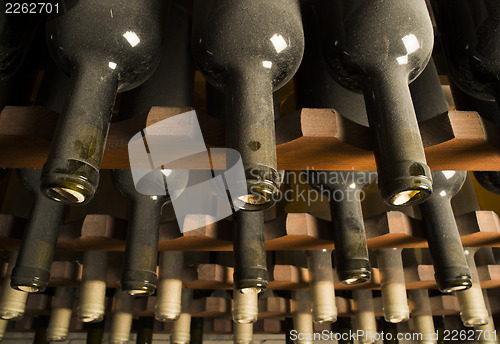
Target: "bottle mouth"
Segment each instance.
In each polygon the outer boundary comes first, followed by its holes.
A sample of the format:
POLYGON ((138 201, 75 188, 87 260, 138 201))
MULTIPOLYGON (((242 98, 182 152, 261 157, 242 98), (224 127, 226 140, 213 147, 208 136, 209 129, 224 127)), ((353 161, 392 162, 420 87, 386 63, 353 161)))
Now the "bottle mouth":
POLYGON ((361 259, 351 259, 343 262, 339 259, 339 266, 337 270, 338 276, 341 283, 348 285, 354 285, 368 282, 371 278, 371 265, 369 260, 361 259))
POLYGON ((20 319, 24 316, 24 312, 17 311, 13 310, 7 310, 0 312, 0 318, 4 320, 16 320, 20 319))
POLYGON ((273 206, 276 202, 279 196, 279 182, 280 180, 278 172, 273 168, 265 166, 257 166, 259 167, 250 168, 245 171, 247 187, 247 192, 237 197, 238 202, 237 206, 240 210, 249 211, 258 211, 267 209, 273 206))
POLYGON ((45 289, 38 286, 16 286, 17 289, 24 292, 31 293, 36 293, 40 292, 44 290, 45 289))
POLYGON ((384 316, 384 318, 387 322, 394 323, 400 323, 409 319, 409 314, 407 313, 393 313, 386 316, 384 316))
POLYGON ((85 323, 89 323, 98 322, 102 321, 104 317, 102 313, 101 315, 100 313, 98 314, 81 314, 78 316, 79 320, 85 323))
POLYGON ((473 327, 485 325, 489 323, 489 317, 486 313, 485 315, 470 317, 469 317, 466 319, 462 319, 464 326, 469 327, 473 327))
POLYGON ((233 277, 235 289, 239 291, 244 294, 255 294, 260 293, 266 290, 268 285, 268 273, 267 269, 261 268, 253 268, 247 267, 246 269, 236 268, 234 274, 233 272, 233 277))
POLYGON ((254 315, 246 314, 238 314, 237 316, 233 316, 233 321, 237 323, 246 324, 253 323, 257 321, 258 319, 258 317, 254 315))
POLYGON ((155 315, 155 319, 162 322, 174 321, 178 319, 179 318, 179 314, 175 313, 162 313, 160 314, 156 313, 155 315))
POLYGON ((314 322, 316 322, 322 324, 322 323, 335 322, 337 321, 337 316, 329 315, 318 315, 314 317, 314 322))
POLYGON ((155 293, 156 287, 157 278, 156 274, 147 271, 127 270, 124 274, 122 281, 122 290, 126 292, 132 296, 149 296, 155 293))
POLYGON ((48 198, 69 205, 79 205, 88 203, 94 196, 99 180, 99 172, 92 166, 83 162, 75 160, 68 160, 62 169, 60 163, 57 159, 55 162, 47 162, 43 170, 41 180, 41 190, 48 198))
POLYGON ((51 198, 58 201, 66 203, 75 204, 83 203, 85 200, 85 195, 81 192, 67 188, 67 187, 56 186, 48 189, 46 194, 51 198))
POLYGON ((362 272, 364 273, 354 274, 345 278, 341 281, 343 284, 352 285, 360 284, 368 282, 371 278, 371 274, 370 273, 362 272))
POLYGON ((425 201, 432 193, 432 178, 430 169, 426 164, 408 161, 395 163, 379 170, 379 188, 385 202, 392 206, 415 206, 425 201))
POLYGON ((12 272, 11 281, 11 287, 18 290, 28 293, 36 293, 43 292, 46 288, 50 275, 49 271, 42 269, 34 267, 22 266, 16 266, 12 272))
POLYGON ((421 190, 404 190, 394 195, 390 200, 391 205, 396 206, 402 206, 421 203, 420 202, 421 200, 426 198, 427 197, 426 193, 421 190))
POLYGON ((438 286, 439 290, 444 293, 449 293, 466 290, 472 288, 472 281, 470 275, 464 275, 451 279, 441 280, 437 278, 436 279, 438 286))

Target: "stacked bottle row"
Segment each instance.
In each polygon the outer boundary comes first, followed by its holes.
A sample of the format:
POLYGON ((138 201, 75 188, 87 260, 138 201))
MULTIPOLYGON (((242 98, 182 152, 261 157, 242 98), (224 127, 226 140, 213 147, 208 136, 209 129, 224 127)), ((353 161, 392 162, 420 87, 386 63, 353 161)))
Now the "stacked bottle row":
MULTIPOLYGON (((418 289, 406 290, 403 266, 413 265, 425 258, 426 253, 411 249, 405 250, 402 257, 400 249, 381 249, 374 251, 372 259, 378 266, 381 290, 373 292, 368 289, 353 289, 351 293, 344 291, 334 291, 334 281, 339 282, 332 270, 331 250, 312 250, 305 252, 277 251, 273 257, 275 265, 290 264, 296 267, 309 267, 308 289, 266 291, 258 299, 256 293, 233 292, 232 307, 230 294, 226 291, 193 290, 182 288, 182 263, 170 268, 173 262, 181 262, 183 254, 179 252, 163 252, 160 258, 160 284, 156 296, 147 299, 133 297, 118 289, 106 289, 107 252, 87 252, 84 256, 82 273, 79 288, 69 285, 52 287, 44 301, 39 300, 45 294, 30 294, 31 308, 27 302, 28 294, 9 288, 9 276, 15 263, 17 252, 11 253, 0 298, 0 314, 4 331, 8 320, 18 320, 22 318, 28 305, 28 315, 32 317, 42 313, 49 316, 47 335, 50 340, 63 340, 68 334, 69 329, 74 332, 84 329, 77 322, 96 323, 111 319, 105 330, 112 342, 127 342, 130 335, 133 318, 154 316, 158 321, 174 321, 173 326, 157 332, 170 332, 172 341, 179 343, 189 342, 191 316, 200 317, 226 317, 232 312, 234 336, 236 342, 251 342, 252 323, 258 320, 273 318, 280 323, 283 317, 293 317, 294 324, 289 333, 300 333, 307 337, 325 330, 339 331, 338 327, 346 321, 345 316, 353 317, 355 332, 360 329, 365 337, 364 342, 374 342, 379 332, 390 326, 382 324, 376 318, 382 315, 387 323, 398 324, 410 320, 409 325, 400 327, 401 332, 413 334, 414 342, 437 342, 432 338, 440 325, 439 315, 460 315, 463 326, 482 342, 497 342, 493 314, 500 311, 498 300, 498 289, 481 290, 476 265, 497 265, 499 252, 493 252, 491 248, 466 249, 467 261, 473 277, 473 288, 442 297, 436 290, 418 289), (338 320, 342 323, 332 327, 327 324, 338 320), (239 335, 247 338, 237 340, 239 335), (313 326, 313 322, 324 325, 313 326)), ((227 264, 231 255, 218 253, 217 262, 227 264)), ((191 261, 200 260, 202 256, 192 257, 193 253, 185 253, 191 261)), ((220 324, 215 331, 221 331, 229 326, 220 324)), ((14 326, 13 330, 21 328, 22 324, 14 326)))

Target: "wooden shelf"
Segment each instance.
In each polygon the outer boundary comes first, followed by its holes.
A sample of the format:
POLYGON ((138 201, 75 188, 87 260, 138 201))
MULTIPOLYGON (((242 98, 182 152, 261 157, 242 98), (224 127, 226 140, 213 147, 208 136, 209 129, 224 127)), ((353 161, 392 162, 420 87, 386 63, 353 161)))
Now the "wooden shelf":
MULTIPOLYGON (((276 125, 278 168, 288 170, 318 169, 323 170, 376 170, 370 133, 368 128, 355 123, 343 117, 333 109, 303 109, 277 120, 276 125)), ((500 170, 500 137, 498 128, 480 118, 476 112, 451 111, 421 123, 421 133, 429 166, 436 170, 500 170)), ((13 168, 41 168, 45 162, 57 120, 58 114, 40 106, 22 107, 7 106, 0 114, 0 167, 13 168)), ((118 168, 129 169, 127 144, 132 136, 143 129, 160 121, 191 110, 190 108, 171 108, 153 107, 148 114, 139 115, 123 122, 112 123, 109 133, 101 168, 106 169, 118 168)), ((225 124, 198 111, 197 116, 206 142, 209 147, 223 147, 225 142, 225 124)), ((178 167, 197 168, 197 162, 195 158, 178 167)))
MULTIPOLYGON (((290 213, 273 219, 265 223, 266 250, 297 250, 334 249, 331 222, 320 219, 306 213, 290 213)), ((81 221, 65 224, 61 228, 57 244, 57 248, 75 251, 99 250, 114 251, 124 251, 127 225, 126 221, 107 215, 88 215, 81 221)), ((397 211, 391 211, 365 220, 367 243, 370 249, 399 247, 406 248, 426 247, 427 243, 423 233, 422 222, 397 211)), ((181 234, 175 220, 160 226, 159 250, 212 251, 232 251, 232 222, 227 220, 222 220, 204 227, 181 234)), ((457 217, 456 219, 463 245, 467 247, 500 247, 500 219, 496 213, 491 211, 474 211, 457 217)), ((20 246, 26 221, 10 215, 0 214, 0 246, 7 250, 17 250, 20 246)))

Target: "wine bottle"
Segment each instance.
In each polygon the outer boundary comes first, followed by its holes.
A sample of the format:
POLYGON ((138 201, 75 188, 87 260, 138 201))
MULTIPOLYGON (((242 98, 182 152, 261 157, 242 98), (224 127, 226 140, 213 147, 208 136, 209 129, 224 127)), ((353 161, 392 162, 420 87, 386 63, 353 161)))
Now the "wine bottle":
POLYGON ((153 344, 153 340, 154 318, 146 317, 139 317, 138 322, 136 341, 136 344, 153 344))
POLYGON ((337 310, 335 298, 332 262, 331 258, 332 252, 331 250, 323 249, 321 250, 310 250, 306 252, 309 274, 309 283, 312 305, 313 321, 318 323, 331 322, 335 322, 337 319, 337 310))
POLYGON ((410 311, 407 303, 406 286, 405 282, 403 264, 401 256, 402 248, 381 248, 376 251, 379 271, 383 306, 383 312, 386 322, 397 323, 408 320, 410 315, 410 311))
POLYGON ((36 320, 36 328, 35 335, 33 339, 33 344, 49 344, 49 341, 47 340, 47 336, 48 318, 45 316, 39 316, 36 320))
POLYGON ((253 323, 257 321, 258 317, 258 293, 255 288, 246 288, 244 289, 235 289, 233 292, 233 299, 232 318, 235 323, 253 323))
POLYGON ((306 44, 302 61, 298 70, 294 77, 295 100, 298 108, 333 108, 344 117, 364 126, 368 126, 368 123, 363 95, 343 87, 330 75, 329 68, 325 59, 324 54, 322 35, 320 24, 314 12, 312 1, 301 2, 302 18, 306 44))
POLYGON ((152 106, 178 107, 192 107, 194 76, 194 66, 192 60, 190 45, 191 27, 191 16, 184 7, 172 2, 170 9, 167 22, 164 28, 164 41, 161 53, 161 59, 157 68, 150 78, 141 85, 132 90, 121 93, 119 112, 118 116, 121 121, 148 112, 152 106))
POLYGON ((155 307, 155 318, 159 321, 172 321, 178 319, 181 313, 182 283, 182 275, 184 259, 184 252, 180 251, 164 251, 160 253, 159 266, 159 282, 157 290, 157 301, 155 307))
MULTIPOLYGON (((412 289, 408 291, 408 297, 412 306, 411 309, 411 316, 415 333, 419 334, 422 338, 420 342, 428 344, 436 344, 437 342, 435 336, 436 331, 435 330, 428 289, 412 289)), ((405 263, 410 263, 412 269, 418 269, 419 263, 422 263, 422 259, 417 259, 417 249, 409 249, 411 250, 406 250, 405 263)))
POLYGON ((9 260, 0 295, 0 318, 6 320, 17 320, 23 317, 25 311, 27 298, 29 294, 28 293, 11 288, 11 274, 17 259, 18 254, 17 250, 10 253, 9 260))
POLYGON ((433 321, 432 312, 428 291, 425 289, 416 289, 408 291, 409 297, 413 304, 413 308, 411 316, 413 321, 414 333, 420 334, 422 337, 421 343, 435 344, 436 340, 433 337, 435 330, 433 321))
POLYGON ((443 292, 450 292, 467 289, 472 286, 471 274, 467 264, 453 212, 450 202, 452 197, 461 189, 466 177, 466 172, 458 171, 434 171, 433 176, 435 192, 427 201, 420 205, 420 210, 425 226, 425 231, 435 271, 435 277, 439 290, 443 292))
POLYGON ((233 251, 234 263, 234 281, 235 293, 242 293, 255 295, 255 299, 258 293, 266 289, 268 282, 268 273, 267 269, 264 232, 264 215, 262 211, 246 212, 238 211, 233 216, 233 220, 234 226, 233 239, 234 247, 233 251))
POLYGON ((128 2, 123 0, 89 1, 75 3, 62 0, 58 2, 61 12, 57 15, 51 16, 47 21, 47 37, 49 49, 57 63, 70 73, 72 82, 67 100, 56 129, 47 161, 43 168, 41 188, 49 198, 66 203, 81 204, 88 202, 93 196, 99 180, 99 170, 103 154, 114 102, 117 92, 131 89, 139 85, 149 77, 159 62, 159 52, 161 47, 164 11, 167 1, 140 1, 128 2))
MULTIPOLYGON (((34 203, 25 231, 17 262, 12 275, 12 287, 29 292, 42 292, 46 287, 49 279, 50 269, 60 227, 62 223, 64 209, 64 205, 46 198, 40 188, 42 169, 21 169, 16 172, 25 188, 34 195, 34 203)), ((46 66, 43 79, 36 100, 36 104, 44 106, 49 109, 60 113, 62 109, 65 93, 69 85, 69 78, 62 72, 49 60, 46 66)))
POLYGON ((277 170, 272 92, 278 89, 290 80, 300 64, 304 47, 304 38, 298 1, 279 0, 275 1, 247 1, 225 0, 211 1, 197 0, 194 4, 192 48, 195 61, 208 81, 226 93, 227 107, 227 146, 240 152, 246 173, 247 191, 238 196, 236 207, 245 210, 261 210, 272 206, 279 191, 278 187, 279 181, 277 170), (253 18, 259 18, 258 25, 253 18))
POLYGON ((14 7, 15 4, 5 0, 0 2, 0 6, 4 9, 0 14, 0 23, 2 24, 0 28, 0 112, 7 105, 24 105, 23 103, 28 100, 26 95, 28 86, 26 78, 32 70, 32 63, 28 62, 30 58, 26 59, 28 54, 35 49, 33 39, 41 21, 42 16, 38 13, 8 13, 8 6, 14 7))
POLYGON ((170 343, 181 344, 186 344, 190 343, 191 336, 190 332, 191 328, 191 304, 193 296, 193 290, 189 289, 182 289, 182 303, 181 312, 178 318, 174 322, 170 338, 170 343))
POLYGON ((352 323, 351 318, 347 317, 339 317, 337 322, 333 324, 333 326, 334 332, 339 333, 340 337, 342 337, 338 341, 339 344, 353 344, 355 343, 350 333, 352 333, 352 323))
POLYGON ((500 8, 498 1, 487 0, 473 1, 461 0, 457 1, 437 0, 432 2, 433 10, 440 33, 443 50, 447 64, 449 77, 460 89, 474 97, 485 101, 500 100, 499 85, 500 66, 498 62, 500 42, 499 30, 500 8))
POLYGON ((1 342, 4 338, 6 331, 8 323, 8 320, 0 319, 0 340, 1 342))
MULTIPOLYGON (((493 343, 498 344, 499 340, 498 336, 498 332, 495 333, 496 330, 495 321, 492 315, 492 312, 490 304, 490 298, 487 289, 482 290, 485 305, 487 309, 489 316, 488 322, 487 324, 475 327, 476 330, 482 330, 482 335, 478 338, 480 342, 493 343)), ((478 266, 491 265, 495 265, 495 260, 492 247, 481 247, 476 254, 476 260, 478 266)))
POLYGON ((369 124, 374 135, 375 155, 379 177, 379 187, 384 200, 391 206, 407 206, 421 203, 432 194, 432 179, 430 170, 427 165, 408 85, 422 72, 430 58, 433 46, 433 31, 431 22, 424 0, 392 1, 370 0, 334 2, 323 0, 317 1, 325 33, 325 52, 326 58, 337 81, 348 88, 362 90, 364 94, 369 124))
POLYGON ((465 249, 465 254, 468 266, 470 270, 472 279, 472 285, 469 289, 455 292, 455 294, 458 299, 460 307, 460 317, 465 327, 474 327, 488 324, 489 314, 486 308, 475 263, 474 256, 478 249, 469 247, 465 249))
POLYGON ((357 284, 367 282, 371 277, 371 267, 368 256, 368 250, 366 244, 366 238, 361 205, 361 198, 363 190, 371 184, 376 174, 372 172, 362 171, 310 171, 307 178, 310 185, 327 195, 330 203, 335 249, 335 266, 340 282, 347 284, 357 284))
POLYGON ((40 180, 42 171, 39 169, 22 169, 18 171, 19 177, 25 188, 29 190, 34 196, 34 203, 27 224, 18 257, 11 278, 11 286, 16 289, 28 292, 40 292, 44 291, 48 283, 50 275, 50 269, 52 262, 57 239, 62 222, 65 205, 46 198, 40 190, 40 180))
POLYGON ((107 251, 86 251, 84 255, 82 277, 80 288, 79 301, 77 309, 77 313, 79 320, 86 323, 91 322, 100 322, 104 319, 105 306, 106 284, 107 251))
POLYGON ((354 317, 356 329, 362 331, 362 336, 358 338, 359 342, 363 344, 370 344, 375 342, 377 330, 374 308, 372 292, 371 290, 363 289, 355 289, 357 290, 352 290, 352 294, 356 310, 354 317))
POLYGON ((498 171, 475 171, 474 176, 481 186, 485 188, 487 190, 496 194, 500 194, 500 172, 498 171))
POLYGON ((112 320, 109 339, 109 344, 124 344, 129 342, 133 316, 133 310, 135 298, 127 293, 118 288, 115 292, 113 303, 112 320))
POLYGON ((301 344, 313 344, 313 321, 311 312, 310 295, 308 290, 292 290, 293 310, 293 325, 295 330, 298 335, 294 343, 301 344))
POLYGON ((253 343, 253 323, 233 323, 233 343, 238 344, 249 344, 253 343))
POLYGON ((103 339, 104 331, 104 322, 99 322, 95 323, 91 323, 87 324, 87 334, 86 343, 89 344, 101 344, 103 339))
POLYGON ((52 306, 49 323, 47 330, 47 339, 50 341, 61 341, 65 340, 68 334, 72 314, 75 291, 74 287, 67 287, 61 286, 55 288, 55 294, 52 301, 52 306))
POLYGON ((137 191, 130 170, 113 170, 113 180, 118 190, 132 202, 132 208, 128 223, 128 227, 125 254, 125 265, 122 277, 122 289, 133 295, 150 295, 154 293, 157 283, 157 277, 156 273, 158 257, 158 240, 161 210, 168 199, 168 195, 162 195, 152 196, 143 194, 137 191))

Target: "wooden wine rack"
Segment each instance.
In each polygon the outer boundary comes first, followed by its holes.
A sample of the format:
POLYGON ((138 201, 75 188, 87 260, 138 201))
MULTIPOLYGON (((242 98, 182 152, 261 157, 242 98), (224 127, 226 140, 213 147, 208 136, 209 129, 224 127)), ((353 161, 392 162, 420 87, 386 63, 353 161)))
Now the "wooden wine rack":
MULTIPOLYGON (((278 168, 286 170, 376 170, 370 132, 367 128, 348 120, 332 109, 303 109, 276 121, 278 168)), ((482 119, 474 112, 451 111, 420 124, 428 165, 435 170, 500 170, 500 129, 482 119)), ((0 113, 0 168, 41 168, 45 162, 58 117, 57 113, 39 106, 17 107, 8 106, 0 113)), ((334 249, 331 223, 306 213, 291 213, 273 218, 265 223, 266 250, 297 250, 334 249)), ((91 215, 82 220, 62 225, 57 244, 58 249, 78 252, 95 250, 117 252, 124 251, 127 226, 127 221, 108 215, 91 215)), ((397 247, 406 248, 427 247, 422 221, 410 217, 399 211, 391 211, 365 219, 367 242, 369 249, 397 247)), ((231 221, 224 220, 182 234, 175 220, 161 225, 159 250, 212 251, 232 251, 232 226, 231 221)), ((103 169, 128 169, 129 165, 127 145, 131 137, 141 130, 162 120, 193 109, 187 108, 164 108, 154 107, 150 112, 122 122, 112 123, 102 164, 103 169)), ((467 247, 500 247, 500 218, 494 211, 474 211, 456 217, 463 245, 467 247)), ((233 268, 216 264, 200 264, 194 268, 184 269, 183 282, 185 288, 207 290, 233 289, 233 268)), ((205 333, 231 333, 231 300, 221 297, 205 297, 192 301, 192 316, 208 318, 205 333)), ((270 297, 259 301, 259 321, 255 327, 255 333, 283 333, 280 318, 292 316, 292 308, 289 298, 270 297)), ((270 272, 269 290, 291 290, 308 288, 309 277, 307 269, 291 265, 275 265, 270 272)), ((22 239, 26 220, 9 214, 0 214, 0 249, 11 251, 19 249, 22 239)), ((52 264, 50 286, 78 286, 81 278, 81 266, 69 261, 56 261, 52 264)), ((490 298, 492 313, 500 314, 500 265, 477 266, 482 288, 490 289, 495 296, 490 298)), ((429 265, 405 267, 406 289, 437 289, 433 267, 429 265)), ((44 294, 31 294, 28 299, 27 316, 15 325, 14 331, 30 330, 33 316, 50 314, 51 297, 44 294)), ((223 123, 197 111, 198 118, 207 147, 224 147, 225 128, 223 123)), ((459 315, 457 298, 452 295, 431 296, 433 315, 459 315)), ((137 298, 134 310, 134 316, 154 316, 155 297, 137 298)), ((379 269, 374 268, 372 280, 368 284, 349 286, 335 281, 335 289, 342 290, 359 288, 380 289, 379 269)), ((352 316, 356 309, 351 299, 336 297, 339 316, 352 316)), ((108 288, 119 288, 121 267, 110 266, 107 275, 108 288)), ((382 316, 382 305, 379 297, 374 297, 376 316, 382 316)), ((75 320, 72 324, 71 331, 83 330, 82 324, 75 320)), ((169 332, 171 324, 162 325, 154 332, 169 332)), ((184 167, 199 168, 195 159, 184 167)), ((315 325, 318 330, 329 325, 315 325)))
MULTIPOLYGON (((278 168, 285 170, 303 170, 307 169, 328 170, 376 170, 371 137, 369 129, 343 117, 333 109, 303 109, 277 120, 276 129, 278 168)), ((429 166, 434 170, 468 170, 475 171, 500 170, 500 129, 481 118, 476 112, 451 111, 421 123, 421 133, 429 166)), ((45 108, 37 106, 27 107, 13 107, 7 106, 0 115, 0 166, 7 168, 41 168, 46 160, 52 136, 57 122, 58 114, 45 108)), ((132 136, 149 126, 163 120, 191 110, 191 108, 169 108, 153 107, 150 112, 118 123, 112 123, 108 137, 104 156, 101 167, 105 169, 130 169, 127 145, 132 136)), ((198 118, 207 147, 223 147, 225 142, 225 128, 224 123, 197 111, 198 118)), ((190 161, 188 165, 179 167, 197 168, 196 161, 190 161)))

